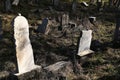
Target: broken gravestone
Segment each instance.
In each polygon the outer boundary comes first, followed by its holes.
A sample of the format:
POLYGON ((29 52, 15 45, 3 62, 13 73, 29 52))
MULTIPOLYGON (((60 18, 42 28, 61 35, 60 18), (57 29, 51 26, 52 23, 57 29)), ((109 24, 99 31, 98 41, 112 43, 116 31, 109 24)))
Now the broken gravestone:
POLYGON ((40 66, 35 65, 34 60, 33 51, 29 37, 29 25, 27 19, 25 17, 18 15, 20 16, 17 16, 14 20, 14 35, 16 47, 16 54, 17 58, 18 68, 19 73, 15 75, 20 75, 20 74, 28 72, 36 68, 39 68, 40 66))
POLYGON ((38 25, 38 27, 36 31, 39 33, 48 34, 49 31, 48 20, 49 19, 45 18, 42 20, 42 24, 38 25))
POLYGON ((2 37, 2 21, 0 16, 0 40, 2 37))
POLYGON ((80 37, 78 49, 78 54, 76 55, 83 56, 84 56, 88 54, 93 53, 92 49, 91 51, 90 48, 92 36, 92 30, 82 30, 82 37, 80 37))
POLYGON ((19 0, 14 0, 12 4, 13 5, 17 6, 19 4, 19 0))
POLYGON ((11 11, 11 4, 10 0, 6 0, 4 4, 5 8, 5 12, 7 12, 11 11))

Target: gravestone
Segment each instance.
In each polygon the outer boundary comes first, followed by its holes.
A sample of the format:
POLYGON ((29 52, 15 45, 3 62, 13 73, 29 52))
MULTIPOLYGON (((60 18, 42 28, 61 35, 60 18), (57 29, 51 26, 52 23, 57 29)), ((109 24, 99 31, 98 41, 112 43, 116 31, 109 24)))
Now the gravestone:
POLYGON ((0 17, 0 40, 2 37, 2 21, 0 17))
POLYGON ((29 25, 27 19, 25 17, 18 15, 20 16, 17 16, 14 20, 14 35, 16 47, 16 52, 18 67, 19 73, 15 75, 20 75, 20 74, 28 72, 36 68, 40 68, 40 66, 35 65, 34 60, 33 51, 29 37, 29 25))
POLYGON ((62 14, 61 18, 60 25, 62 28, 67 27, 69 22, 69 15, 67 14, 62 14))
POLYGON ((47 30, 49 26, 48 25, 48 20, 49 19, 45 18, 42 20, 42 24, 38 25, 38 27, 36 31, 39 33, 47 34, 49 31, 50 30, 47 30))
POLYGON ((90 6, 84 1, 81 3, 86 7, 90 6))
POLYGON ((19 4, 19 0, 14 0, 12 4, 13 5, 17 6, 19 4))
POLYGON ((4 6, 5 4, 5 11, 7 12, 11 11, 11 4, 10 0, 6 0, 4 6))
POLYGON ((93 23, 96 21, 96 17, 90 16, 92 17, 89 17, 90 22, 93 23))
POLYGON ((92 49, 91 51, 90 48, 92 36, 92 30, 82 30, 82 37, 80 39, 78 49, 78 54, 76 55, 83 56, 84 56, 88 54, 93 53, 92 49))

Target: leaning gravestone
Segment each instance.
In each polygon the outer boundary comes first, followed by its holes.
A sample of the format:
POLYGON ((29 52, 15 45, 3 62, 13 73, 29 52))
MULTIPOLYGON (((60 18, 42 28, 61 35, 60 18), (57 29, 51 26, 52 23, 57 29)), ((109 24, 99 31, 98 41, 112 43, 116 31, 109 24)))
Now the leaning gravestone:
POLYGON ((38 27, 36 31, 40 33, 47 34, 49 30, 47 30, 49 26, 48 25, 48 20, 49 19, 45 18, 42 20, 42 24, 38 25, 38 27))
POLYGON ((90 6, 84 1, 81 3, 86 7, 90 6))
POLYGON ((16 5, 17 6, 19 4, 19 0, 14 0, 12 4, 12 5, 16 5))
POLYGON ((17 75, 27 72, 28 72, 36 68, 39 68, 39 66, 35 65, 34 61, 33 52, 33 51, 29 37, 29 27, 28 22, 26 18, 22 16, 17 16, 14 20, 14 35, 16 47, 16 52, 18 67, 19 73, 17 75))
POLYGON ((4 6, 5 4, 5 11, 7 12, 11 11, 11 4, 10 0, 6 0, 4 6))
POLYGON ((78 52, 78 54, 76 55, 83 56, 94 52, 91 50, 90 49, 91 42, 92 36, 92 30, 82 30, 82 37, 80 39, 78 49, 79 47, 78 52))

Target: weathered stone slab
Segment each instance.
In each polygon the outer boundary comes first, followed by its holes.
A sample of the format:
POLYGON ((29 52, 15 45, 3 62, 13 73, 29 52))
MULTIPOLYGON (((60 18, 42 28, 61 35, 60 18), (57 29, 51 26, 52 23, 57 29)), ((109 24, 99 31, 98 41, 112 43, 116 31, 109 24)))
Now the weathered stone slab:
POLYGON ((90 49, 91 42, 92 36, 92 30, 82 30, 82 37, 80 38, 79 45, 78 54, 76 55, 83 56, 94 52, 91 50, 90 49))
POLYGON ((22 16, 17 16, 14 20, 14 35, 16 47, 16 52, 18 67, 19 73, 17 75, 27 72, 31 71, 31 70, 40 67, 36 65, 35 64, 34 62, 33 51, 29 37, 29 26, 28 22, 26 18, 22 16))
POLYGON ((61 61, 59 62, 58 62, 52 65, 48 66, 43 69, 45 69, 49 71, 54 71, 52 72, 57 71, 65 67, 68 63, 69 62, 61 61))
MULTIPOLYGON (((56 62, 56 63, 46 67, 39 69, 39 68, 32 70, 29 72, 16 76, 12 74, 10 74, 7 72, 1 73, 5 76, 2 76, 2 80, 90 80, 88 76, 85 76, 81 71, 81 74, 77 75, 73 72, 73 64, 71 62, 61 61, 60 62, 56 62)), ((79 68, 78 71, 79 73, 81 70, 81 68, 79 68)), ((1 75, 0 78, 1 80, 1 75)))

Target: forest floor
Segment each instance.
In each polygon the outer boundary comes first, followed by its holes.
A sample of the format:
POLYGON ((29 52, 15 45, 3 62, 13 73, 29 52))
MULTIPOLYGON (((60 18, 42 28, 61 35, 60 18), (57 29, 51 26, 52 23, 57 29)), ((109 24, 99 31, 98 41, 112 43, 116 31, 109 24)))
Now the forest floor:
MULTIPOLYGON (((120 76, 119 77, 120 71, 120 47, 116 48, 113 45, 113 41, 115 26, 115 14, 110 12, 92 12, 90 9, 89 12, 90 16, 92 14, 97 17, 97 26, 93 26, 92 29, 93 29, 93 33, 92 44, 91 49, 95 51, 96 52, 86 58, 85 56, 85 60, 81 61, 80 64, 82 67, 85 75, 89 76, 91 79, 92 80, 119 80, 120 76), (96 43, 100 45, 98 47, 96 44, 96 43)), ((59 37, 55 37, 58 36, 62 33, 61 32, 57 30, 56 31, 57 27, 53 27, 49 33, 50 34, 46 35, 34 33, 33 29, 30 30, 30 38, 34 53, 35 63, 42 66, 47 66, 56 62, 64 60, 65 61, 70 61, 71 59, 71 51, 76 50, 77 50, 77 41, 80 35, 80 33, 79 31, 73 34, 72 34, 68 32, 67 35, 68 36, 59 37), (73 36, 75 37, 70 37, 73 36)), ((13 28, 11 25, 11 23, 13 19, 16 15, 16 13, 1 13, 2 18, 3 22, 3 28, 2 26, 3 32, 3 37, 0 41, 0 71, 4 71, 15 72, 16 68, 16 56, 15 45, 14 41, 13 28)), ((42 13, 36 12, 34 13, 29 11, 35 8, 35 6, 30 6, 27 8, 21 8, 20 10, 23 15, 28 19, 30 25, 35 24, 33 25, 37 25, 41 20, 43 18, 46 16, 50 16, 48 17, 54 16, 52 15, 57 13, 51 13, 49 10, 45 9, 42 13)), ((85 13, 83 9, 81 14, 78 10, 78 14, 77 15, 84 16, 84 12, 85 13)), ((78 57, 77 60, 82 59, 78 57)), ((58 13, 61 11, 57 11, 58 13)), ((23 5, 20 6, 24 7, 23 5)), ((75 14, 71 15, 72 16, 75 14)))

